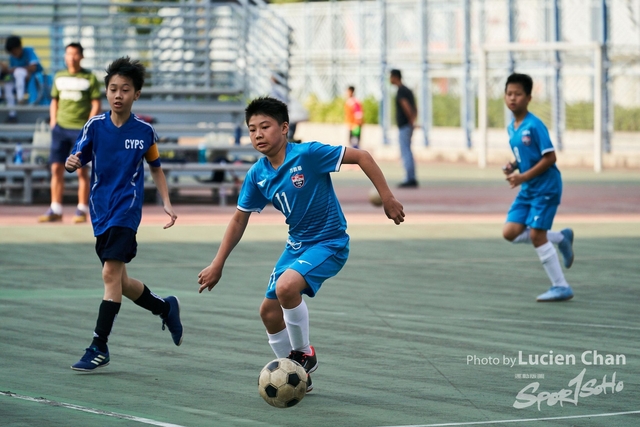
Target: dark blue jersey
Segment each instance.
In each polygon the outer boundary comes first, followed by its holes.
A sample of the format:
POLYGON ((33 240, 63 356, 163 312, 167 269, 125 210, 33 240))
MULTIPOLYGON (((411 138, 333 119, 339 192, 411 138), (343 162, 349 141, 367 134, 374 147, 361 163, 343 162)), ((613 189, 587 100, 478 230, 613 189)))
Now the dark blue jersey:
MULTIPOLYGON (((510 146, 517 161, 521 174, 535 166, 542 158, 544 154, 555 150, 546 127, 541 120, 529 112, 516 130, 512 121, 507 128, 510 146)), ((532 179, 521 184, 521 194, 526 197, 549 196, 559 204, 562 191, 562 184, 560 172, 554 163, 548 170, 532 179)))
POLYGON ((81 161, 83 165, 92 162, 90 205, 91 217, 95 236, 101 235, 109 228, 116 226, 127 227, 137 231, 141 218, 144 190, 144 168, 143 161, 148 150, 157 140, 157 136, 152 126, 132 114, 126 123, 116 128, 111 119, 111 111, 89 118, 78 138, 72 153, 81 152, 81 161))
POLYGON ((301 242, 316 242, 345 236, 346 221, 335 193, 329 173, 339 171, 346 147, 328 145, 317 142, 288 143, 284 162, 276 171, 266 157, 261 158, 250 169, 243 184, 238 201, 238 209, 247 212, 260 212, 270 201, 274 207, 285 215, 289 230, 290 241, 294 244, 301 242))

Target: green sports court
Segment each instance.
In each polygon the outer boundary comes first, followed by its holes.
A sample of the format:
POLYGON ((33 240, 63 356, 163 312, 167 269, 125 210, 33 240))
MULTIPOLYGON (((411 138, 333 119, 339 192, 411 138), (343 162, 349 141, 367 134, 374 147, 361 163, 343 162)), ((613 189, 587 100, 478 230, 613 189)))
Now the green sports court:
MULTIPOLYGON (((316 299, 307 299, 311 318, 311 338, 321 366, 313 375, 315 389, 292 409, 276 409, 266 404, 257 393, 257 378, 262 367, 273 358, 258 312, 271 269, 284 245, 286 230, 282 216, 270 208, 252 218, 245 236, 228 261, 223 278, 213 291, 197 294, 197 273, 211 261, 233 208, 206 204, 177 204, 178 221, 172 229, 162 230, 165 219, 160 207, 146 204, 138 237, 138 255, 127 268, 130 275, 144 281, 158 294, 179 297, 185 333, 183 344, 176 348, 159 320, 129 301, 124 302, 110 338, 111 365, 89 375, 69 370, 90 341, 103 286, 90 225, 56 224, 36 225, 35 218, 43 206, 0 206, 0 426, 363 426, 640 426, 640 381, 638 255, 640 240, 640 178, 636 171, 606 170, 599 174, 585 169, 562 168, 566 191, 553 228, 573 227, 576 262, 565 274, 576 295, 566 303, 535 303, 535 297, 550 286, 532 246, 509 244, 500 238, 503 218, 515 193, 507 187, 498 168, 481 169, 464 164, 424 163, 419 165, 420 189, 394 191, 406 209, 406 223, 396 227, 367 202, 368 183, 361 171, 349 169, 333 175, 352 236, 350 260, 338 276, 326 282, 316 299)), ((395 162, 382 164, 390 183, 400 182, 402 170, 395 162)))

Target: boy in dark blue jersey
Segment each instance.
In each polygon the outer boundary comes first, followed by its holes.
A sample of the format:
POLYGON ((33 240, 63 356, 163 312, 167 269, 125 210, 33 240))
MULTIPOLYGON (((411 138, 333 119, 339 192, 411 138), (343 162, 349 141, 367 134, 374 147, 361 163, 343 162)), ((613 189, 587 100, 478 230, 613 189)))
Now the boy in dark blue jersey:
POLYGON ((508 212, 502 235, 505 239, 514 243, 532 243, 552 284, 550 289, 536 298, 538 302, 565 301, 573 298, 573 291, 565 279, 553 242, 557 245, 563 256, 565 267, 570 268, 574 260, 573 243, 573 231, 569 228, 556 232, 550 230, 562 195, 562 182, 560 173, 556 165, 556 155, 546 127, 541 120, 528 111, 528 105, 531 100, 533 81, 529 75, 514 73, 508 77, 505 87, 505 103, 514 115, 514 120, 508 125, 509 142, 516 161, 505 165, 503 169, 511 188, 522 187, 508 212))
MULTIPOLYGON (((330 173, 339 171, 342 164, 358 164, 380 193, 386 215, 397 224, 404 221, 403 207, 394 197, 381 170, 368 152, 348 147, 327 145, 317 142, 287 143, 289 117, 286 104, 271 97, 254 99, 245 110, 245 117, 253 147, 264 155, 248 172, 240 193, 237 208, 229 224, 217 253, 211 264, 198 274, 199 292, 212 289, 220 280, 225 262, 245 231, 251 214, 261 211, 269 202, 284 215, 290 229, 285 248, 270 277, 265 297, 260 308, 260 315, 266 328, 269 343, 277 358, 288 357, 297 361, 311 374, 318 366, 315 351, 309 340, 309 314, 302 293, 314 298, 324 281, 336 275, 345 264, 349 253, 349 237, 346 232, 346 222, 330 178, 330 173)), ((307 392, 313 388, 308 377, 307 392)))
POLYGON ((183 330, 180 318, 179 300, 173 295, 163 299, 150 291, 142 282, 127 275, 126 264, 135 257, 137 248, 136 235, 141 218, 144 186, 144 159, 149 164, 150 172, 162 199, 165 212, 171 217, 164 229, 171 227, 177 218, 170 201, 166 180, 160 164, 159 153, 156 144, 157 136, 152 126, 131 113, 132 103, 139 98, 144 81, 145 68, 140 62, 124 57, 112 62, 106 70, 105 82, 107 98, 111 108, 109 112, 92 117, 86 124, 65 164, 65 169, 70 173, 92 161, 90 204, 90 215, 96 239, 96 252, 103 265, 104 297, 100 306, 93 340, 82 358, 71 368, 80 371, 91 371, 109 364, 108 338, 121 305, 122 295, 162 318, 162 328, 168 327, 175 345, 181 345, 183 330))

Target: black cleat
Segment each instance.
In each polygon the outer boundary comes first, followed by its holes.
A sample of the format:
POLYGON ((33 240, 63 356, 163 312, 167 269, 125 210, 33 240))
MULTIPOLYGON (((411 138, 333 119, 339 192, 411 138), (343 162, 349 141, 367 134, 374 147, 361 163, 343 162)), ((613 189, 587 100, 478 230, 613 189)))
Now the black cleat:
POLYGON ((288 359, 291 359, 297 362, 304 368, 307 373, 311 373, 315 371, 318 367, 318 363, 314 347, 310 345, 311 352, 312 353, 308 354, 298 351, 293 350, 288 357, 288 359))

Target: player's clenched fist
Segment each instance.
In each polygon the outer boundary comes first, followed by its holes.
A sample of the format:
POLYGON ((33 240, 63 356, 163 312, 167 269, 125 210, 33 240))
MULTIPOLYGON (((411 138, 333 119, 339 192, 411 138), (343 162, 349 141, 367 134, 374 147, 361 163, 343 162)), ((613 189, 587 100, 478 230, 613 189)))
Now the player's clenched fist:
POLYGON ((82 166, 80 158, 81 154, 79 151, 78 153, 72 154, 68 157, 65 163, 65 169, 70 172, 74 171, 82 166))

